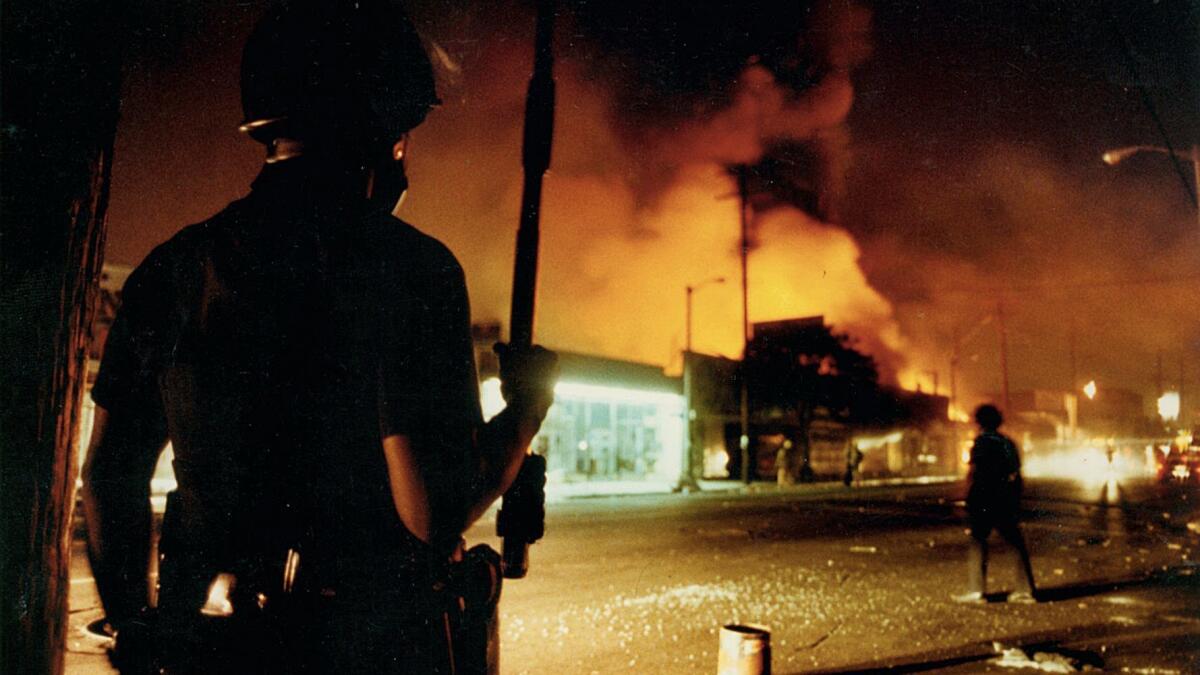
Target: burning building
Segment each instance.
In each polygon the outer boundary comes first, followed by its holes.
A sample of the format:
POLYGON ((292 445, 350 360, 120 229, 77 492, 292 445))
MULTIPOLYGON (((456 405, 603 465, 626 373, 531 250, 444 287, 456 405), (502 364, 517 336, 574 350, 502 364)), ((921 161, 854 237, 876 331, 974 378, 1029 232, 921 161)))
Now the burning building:
POLYGON ((774 478, 784 483, 841 476, 846 469, 848 453, 853 446, 864 452, 862 473, 875 476, 953 475, 959 471, 960 426, 949 419, 948 398, 881 385, 872 359, 853 347, 849 336, 834 333, 820 316, 755 324, 746 362, 692 353, 688 357, 694 463, 709 477, 774 478), (748 400, 748 443, 749 472, 742 474, 740 390, 745 386, 748 400))

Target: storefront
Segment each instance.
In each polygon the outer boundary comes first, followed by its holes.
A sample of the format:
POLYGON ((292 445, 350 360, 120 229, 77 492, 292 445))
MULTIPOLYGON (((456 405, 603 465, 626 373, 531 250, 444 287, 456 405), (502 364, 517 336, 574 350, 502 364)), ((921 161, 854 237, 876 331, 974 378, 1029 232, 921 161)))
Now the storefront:
MULTIPOLYGON (((678 379, 667 377, 657 367, 564 352, 560 357, 561 375, 555 390, 555 403, 533 444, 533 451, 547 457, 550 484, 600 481, 643 481, 672 483, 679 478, 683 451, 683 400, 678 379)), ((489 376, 481 384, 485 416, 490 417, 503 408, 498 379, 489 376)))

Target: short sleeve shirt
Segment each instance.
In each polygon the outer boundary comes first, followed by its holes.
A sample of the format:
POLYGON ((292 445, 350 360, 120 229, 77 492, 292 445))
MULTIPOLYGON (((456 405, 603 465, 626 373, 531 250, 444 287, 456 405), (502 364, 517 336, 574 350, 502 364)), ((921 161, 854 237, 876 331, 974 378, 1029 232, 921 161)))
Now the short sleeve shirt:
POLYGON ((1017 479, 1021 468, 1019 455, 1015 443, 1005 435, 987 431, 976 438, 971 450, 970 463, 974 466, 973 481, 968 494, 968 505, 988 506, 1015 505, 1018 487, 1017 479))
POLYGON ((180 507, 189 515, 191 536, 216 548, 239 548, 287 520, 339 542, 378 543, 398 528, 379 439, 390 434, 406 434, 436 480, 461 480, 476 428, 482 424, 463 271, 446 247, 387 213, 282 203, 253 193, 206 222, 191 226, 150 254, 127 281, 93 392, 95 402, 114 413, 162 419, 174 448, 180 507), (268 494, 280 505, 263 505, 268 494))

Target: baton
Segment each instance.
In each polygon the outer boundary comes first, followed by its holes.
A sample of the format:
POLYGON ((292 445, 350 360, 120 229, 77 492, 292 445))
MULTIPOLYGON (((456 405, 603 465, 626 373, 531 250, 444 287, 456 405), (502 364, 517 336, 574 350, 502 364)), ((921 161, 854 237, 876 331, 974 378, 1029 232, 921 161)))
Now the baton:
MULTIPOLYGON (((550 165, 555 103, 555 84, 553 75, 554 0, 538 0, 537 7, 533 72, 528 86, 522 150, 523 182, 522 202, 515 254, 510 323, 510 345, 519 348, 532 346, 539 245, 539 224, 543 176, 550 165)), ((535 490, 521 489, 523 481, 520 476, 504 497, 498 522, 498 534, 503 537, 502 554, 504 577, 521 579, 528 571, 528 545, 541 536, 542 523, 525 523, 520 514, 542 511, 541 483, 535 490), (538 500, 538 505, 527 504, 531 496, 538 500)), ((521 473, 544 482, 545 458, 526 456, 521 473)))

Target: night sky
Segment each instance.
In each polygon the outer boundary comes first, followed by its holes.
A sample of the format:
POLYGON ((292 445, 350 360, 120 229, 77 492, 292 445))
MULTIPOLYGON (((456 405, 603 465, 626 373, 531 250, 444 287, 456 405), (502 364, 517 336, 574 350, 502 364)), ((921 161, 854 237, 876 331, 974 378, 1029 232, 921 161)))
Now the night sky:
MULTIPOLYGON (((557 44, 560 93, 554 166, 547 182, 539 338, 550 346, 627 356, 671 366, 683 342, 683 286, 720 274, 736 280, 736 210, 724 164, 774 159, 791 168, 758 211, 751 268, 751 319, 821 313, 855 333, 901 383, 929 387, 936 368, 944 394, 953 334, 963 335, 960 387, 977 399, 999 391, 995 306, 1002 303, 1009 333, 1012 389, 1068 386, 1070 335, 1077 336, 1077 378, 1153 393, 1155 356, 1162 351, 1169 386, 1186 358, 1190 390, 1200 393, 1200 224, 1180 176, 1165 155, 1139 154, 1112 168, 1098 159, 1103 150, 1134 144, 1190 146, 1200 140, 1197 87, 1200 5, 1181 1, 1092 3, 968 3, 947 1, 915 3, 667 3, 627 10, 614 3, 563 2, 557 44)), ((261 147, 238 134, 237 70, 242 42, 264 4, 229 2, 157 9, 131 43, 112 185, 107 261, 133 265, 158 243, 245 193, 262 159, 261 147)), ((519 187, 519 138, 533 18, 524 3, 426 2, 412 5, 414 20, 436 48, 442 106, 413 134, 412 189, 399 215, 446 242, 465 264, 476 320, 505 318, 519 187)), ((735 283, 697 293, 696 348, 736 355, 740 309, 735 283)), ((1179 163, 1189 183, 1191 163, 1179 163)))

